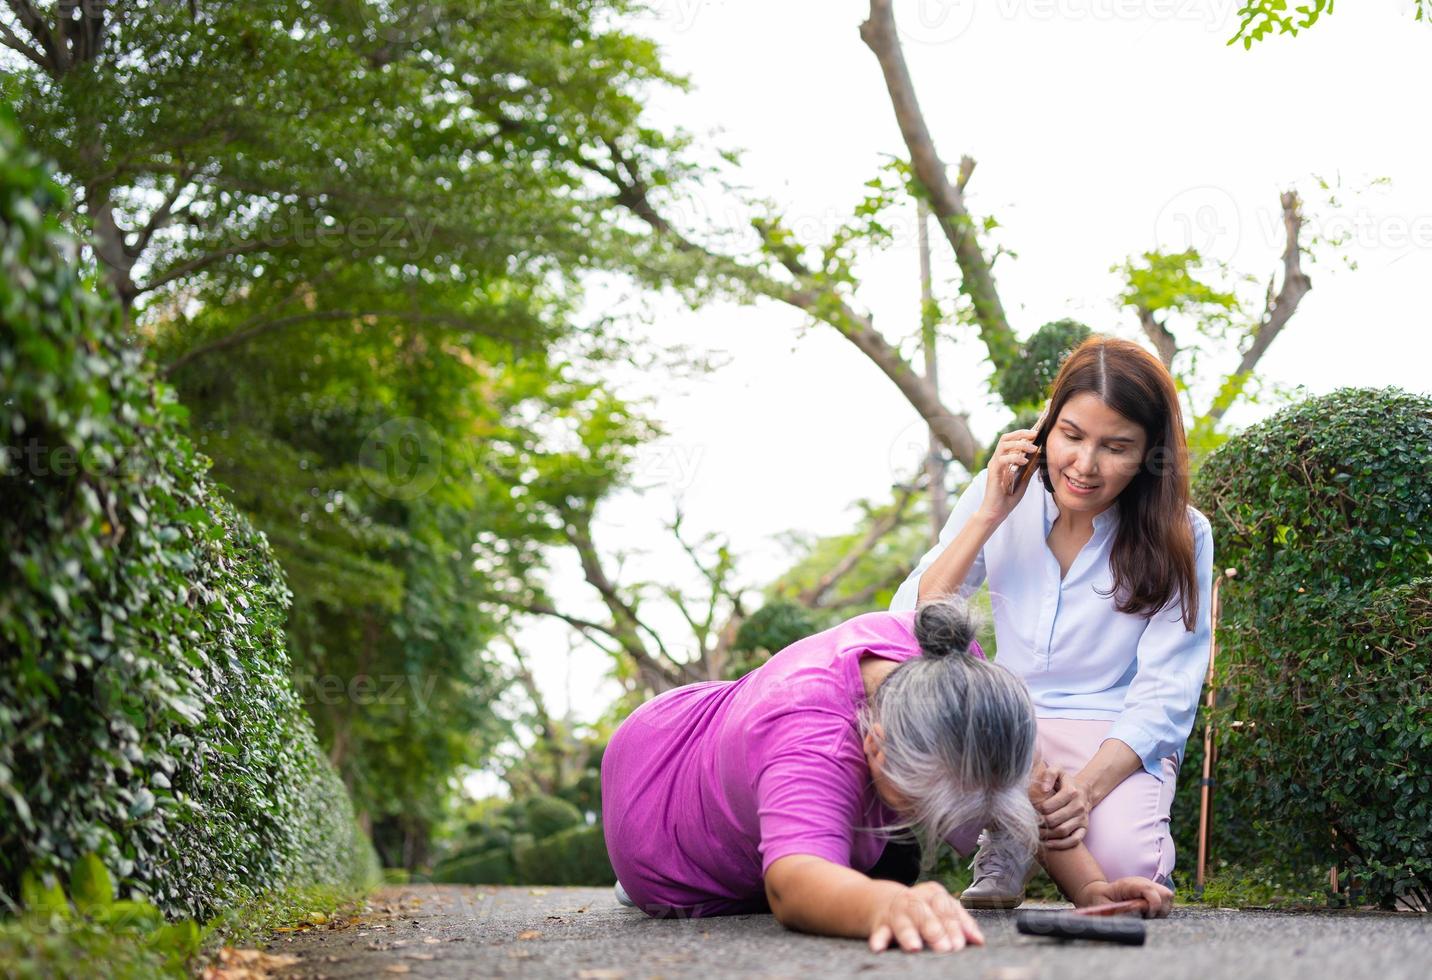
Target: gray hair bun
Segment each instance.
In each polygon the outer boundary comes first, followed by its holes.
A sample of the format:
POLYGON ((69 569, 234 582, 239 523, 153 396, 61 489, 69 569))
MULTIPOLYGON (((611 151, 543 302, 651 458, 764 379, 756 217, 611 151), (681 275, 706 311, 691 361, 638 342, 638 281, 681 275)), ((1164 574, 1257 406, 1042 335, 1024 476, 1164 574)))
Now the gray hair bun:
POLYGON ((914 622, 914 634, 923 654, 930 657, 942 657, 954 654, 967 654, 976 634, 976 626, 966 602, 958 596, 951 595, 927 600, 918 606, 914 622))

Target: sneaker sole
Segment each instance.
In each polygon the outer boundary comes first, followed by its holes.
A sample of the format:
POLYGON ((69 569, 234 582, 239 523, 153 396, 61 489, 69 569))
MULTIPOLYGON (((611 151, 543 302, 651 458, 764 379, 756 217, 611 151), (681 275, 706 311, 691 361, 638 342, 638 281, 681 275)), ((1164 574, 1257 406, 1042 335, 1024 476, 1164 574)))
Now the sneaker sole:
POLYGON ((965 908, 999 910, 1007 910, 1016 908, 1024 903, 1024 896, 971 896, 966 898, 962 892, 957 898, 965 908))

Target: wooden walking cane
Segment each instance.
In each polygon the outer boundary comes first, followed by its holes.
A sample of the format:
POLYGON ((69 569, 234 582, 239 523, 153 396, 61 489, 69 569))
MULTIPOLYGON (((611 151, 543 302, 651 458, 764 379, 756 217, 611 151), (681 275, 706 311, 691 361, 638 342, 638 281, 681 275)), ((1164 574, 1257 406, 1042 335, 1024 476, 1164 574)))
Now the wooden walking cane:
POLYGON ((1205 708, 1206 713, 1203 743, 1202 777, 1200 781, 1200 807, 1197 868, 1195 891, 1195 896, 1201 899, 1204 889, 1208 844, 1211 792, 1213 785, 1214 752, 1212 712, 1214 708, 1216 693, 1214 674, 1219 613, 1219 589, 1224 580, 1236 576, 1237 568, 1228 568, 1212 584, 1210 614, 1211 620, 1210 653, 1206 685, 1205 708))

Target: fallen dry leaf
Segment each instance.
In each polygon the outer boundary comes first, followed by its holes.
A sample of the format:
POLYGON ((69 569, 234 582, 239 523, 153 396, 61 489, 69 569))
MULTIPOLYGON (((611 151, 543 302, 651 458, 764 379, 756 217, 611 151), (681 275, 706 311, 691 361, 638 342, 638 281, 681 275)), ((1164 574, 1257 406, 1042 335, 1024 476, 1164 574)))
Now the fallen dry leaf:
POLYGON ((391 964, 385 967, 385 972, 394 973, 406 973, 410 972, 410 968, 405 964, 398 963, 400 964, 391 964))
POLYGON ((422 939, 424 944, 438 944, 442 941, 435 937, 431 936, 427 936, 422 939))
POLYGON ((408 958, 425 961, 430 961, 435 959, 434 954, 428 953, 410 953, 408 958))
POLYGON ((620 980, 625 977, 624 971, 613 969, 584 969, 578 971, 577 977, 581 980, 620 980))
POLYGON ((203 980, 262 980, 270 975, 270 971, 299 963, 299 957, 283 954, 269 954, 257 949, 242 949, 224 946, 219 952, 219 964, 207 967, 203 972, 203 980))
POLYGON ((526 930, 518 934, 517 939, 525 941, 539 939, 542 935, 540 931, 536 930, 526 930))
POLYGON ((549 894, 547 889, 534 888, 529 891, 529 894, 533 896, 543 896, 549 894))

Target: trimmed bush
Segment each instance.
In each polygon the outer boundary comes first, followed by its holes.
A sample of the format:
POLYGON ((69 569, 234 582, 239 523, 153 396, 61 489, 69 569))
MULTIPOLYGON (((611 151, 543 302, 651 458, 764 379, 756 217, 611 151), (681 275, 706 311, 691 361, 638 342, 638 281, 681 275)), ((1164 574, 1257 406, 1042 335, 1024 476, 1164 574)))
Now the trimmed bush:
POLYGON ((52 212, 64 206, 62 193, 35 158, 21 148, 9 114, 0 113, 0 528, 8 550, 0 569, 0 901, 15 909, 23 871, 50 888, 79 856, 94 851, 117 880, 121 897, 151 901, 167 915, 203 919, 244 898, 291 884, 369 882, 377 875, 371 847, 356 828, 346 791, 320 749, 290 680, 283 630, 289 592, 265 540, 215 492, 184 430, 184 412, 125 338, 119 309, 81 282, 74 242, 61 233, 52 212))
POLYGON ((514 859, 519 882, 526 884, 566 885, 612 885, 616 880, 606 849, 602 825, 597 824, 570 828, 552 836, 514 847, 514 859))
POLYGON ((561 831, 583 823, 583 817, 574 805, 564 800, 549 796, 537 796, 527 802, 525 817, 525 829, 535 838, 541 839, 549 837, 561 831))
POLYGON ((1072 351, 1091 335, 1090 327, 1073 320, 1064 319, 1044 324, 1020 346, 1019 357, 998 373, 996 380, 996 387, 1005 404, 1014 410, 1033 408, 1043 403, 1064 361, 1072 351))
MULTIPOLYGON (((1386 905, 1405 892, 1432 899, 1432 684, 1432 425, 1432 400, 1397 390, 1344 390, 1297 405, 1231 439, 1203 464, 1195 496, 1212 521, 1219 567, 1236 567, 1239 575, 1224 586, 1218 670, 1221 699, 1215 714, 1219 739, 1214 854, 1233 863, 1339 864, 1352 872, 1366 896, 1386 905)), ((1185 767, 1185 785, 1195 785, 1201 749, 1196 731, 1185 767)), ((1197 804, 1181 801, 1182 823, 1192 824, 1197 804)))
POLYGON ((819 631, 817 623, 809 610, 797 603, 781 599, 775 599, 768 602, 742 622, 730 650, 730 658, 726 670, 726 679, 735 680, 757 668, 774 654, 787 646, 819 631))
POLYGON ((506 847, 469 855, 461 855, 440 864, 434 869, 431 880, 436 883, 481 884, 517 884, 517 879, 511 852, 506 847))

